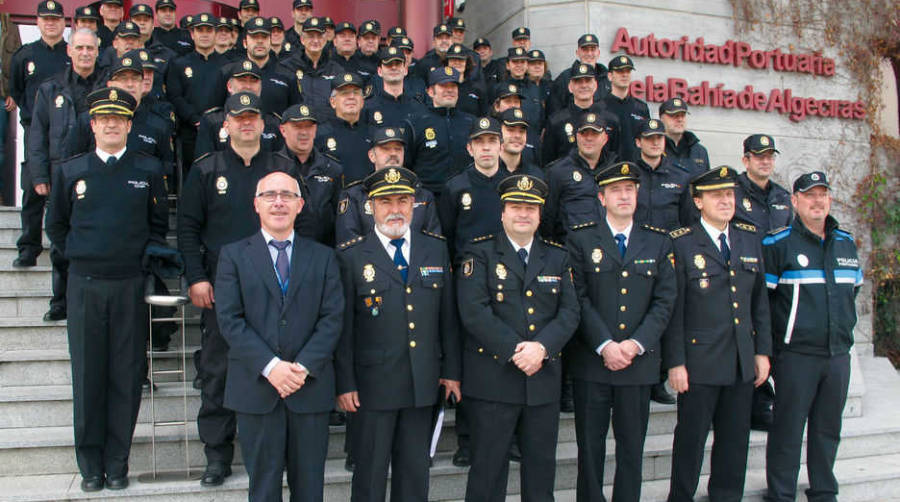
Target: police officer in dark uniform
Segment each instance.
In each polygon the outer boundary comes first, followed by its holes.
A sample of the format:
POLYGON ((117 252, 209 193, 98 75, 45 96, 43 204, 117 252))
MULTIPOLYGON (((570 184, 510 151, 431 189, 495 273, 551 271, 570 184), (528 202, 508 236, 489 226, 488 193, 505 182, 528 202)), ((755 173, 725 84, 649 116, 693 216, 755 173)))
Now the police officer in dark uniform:
POLYGON ((264 176, 273 171, 293 172, 292 161, 280 154, 261 151, 260 136, 264 128, 258 95, 241 91, 228 97, 225 108, 227 115, 225 125, 230 137, 229 147, 223 151, 211 153, 197 160, 187 177, 178 209, 178 242, 185 261, 185 274, 190 287, 189 293, 193 304, 202 309, 202 339, 199 371, 202 375, 201 405, 198 417, 198 428, 207 458, 207 467, 200 483, 205 486, 219 486, 230 475, 235 431, 234 412, 223 407, 223 397, 227 365, 227 345, 219 332, 215 318, 213 285, 219 249, 226 244, 246 237, 259 230, 259 220, 252 206, 256 184, 264 176))
POLYGON ((176 3, 172 0, 157 0, 155 4, 156 17, 158 25, 153 30, 151 37, 152 41, 163 45, 174 51, 180 56, 190 53, 193 49, 193 42, 189 34, 186 30, 180 28, 176 23, 176 3))
POLYGON ((548 166, 547 173, 549 192, 544 211, 542 233, 547 238, 564 239, 569 228, 576 224, 600 220, 600 212, 596 203, 598 190, 597 184, 593 181, 599 170, 615 162, 617 158, 615 152, 607 148, 608 142, 607 128, 601 115, 588 110, 579 116, 575 124, 576 147, 566 156, 548 166))
MULTIPOLYGON (((229 141, 228 131, 223 126, 226 116, 224 108, 217 106, 206 111, 203 115, 198 130, 195 154, 198 158, 207 153, 226 149, 229 141)), ((226 66, 225 73, 227 77, 226 88, 229 96, 239 92, 251 92, 258 95, 262 92, 261 71, 257 65, 249 59, 237 61, 226 66)), ((277 151, 281 149, 283 144, 279 129, 280 119, 277 114, 263 112, 264 128, 261 138, 261 147, 263 151, 277 151)))
POLYGON ((830 214, 832 195, 826 174, 820 170, 800 175, 794 182, 792 201, 796 215, 791 225, 771 231, 763 240, 763 250, 772 314, 772 331, 775 347, 775 375, 777 388, 773 423, 768 435, 766 455, 767 502, 795 501, 804 428, 807 423, 807 466, 809 486, 805 493, 808 500, 837 500, 838 486, 833 470, 840 438, 843 411, 847 396, 850 377, 850 349, 854 341, 853 331, 857 318, 855 300, 864 279, 854 239, 850 233, 839 228, 837 220, 830 214))
POLYGON ((553 114, 569 105, 573 96, 569 84, 572 75, 581 65, 585 65, 593 69, 594 77, 598 84, 594 92, 594 101, 598 102, 611 91, 607 67, 598 61, 599 55, 599 40, 596 35, 588 33, 578 38, 576 52, 576 59, 570 67, 562 71, 554 81, 548 108, 549 114, 553 114))
POLYGON ((631 73, 634 69, 634 64, 629 56, 617 56, 610 61, 607 76, 611 86, 610 92, 603 97, 602 102, 607 110, 618 118, 619 133, 618 154, 620 159, 624 161, 635 161, 637 157, 637 149, 631 138, 635 137, 640 125, 651 117, 648 106, 645 102, 630 95, 629 90, 631 79, 631 73))
MULTIPOLYGON (((145 100, 142 84, 141 89, 136 89, 134 95, 138 103, 134 113, 132 130, 129 135, 128 148, 143 152, 160 160, 164 168, 164 176, 169 177, 174 173, 175 159, 172 140, 174 133, 174 122, 166 111, 171 108, 161 106, 159 101, 145 100)), ((144 76, 141 54, 146 49, 141 49, 127 52, 112 70, 109 85, 117 87, 119 74, 126 78, 129 73, 139 73, 141 82, 144 76)), ((119 85, 132 93, 132 89, 119 85)))
POLYGON ((294 0, 292 6, 292 16, 293 22, 292 26, 285 31, 285 44, 290 43, 292 47, 291 51, 302 51, 303 47, 301 40, 301 34, 305 21, 312 17, 313 4, 311 0, 294 0))
MULTIPOLYGON (((349 185, 340 195, 335 226, 336 238, 337 242, 346 242, 358 237, 366 235, 374 226, 373 210, 363 183, 357 182, 349 185)), ((374 128, 369 158, 376 171, 391 167, 402 167, 404 158, 405 137, 401 129, 394 127, 374 128)), ((441 226, 434 197, 429 191, 417 184, 415 188, 411 232, 425 231, 435 234, 441 234, 441 226)))
POLYGON ((331 82, 332 92, 330 103, 334 111, 334 118, 322 124, 318 129, 316 142, 318 149, 329 154, 340 161, 344 169, 344 185, 363 179, 372 172, 372 166, 367 154, 371 146, 371 134, 367 117, 363 112, 364 101, 363 92, 364 84, 357 73, 346 72, 341 74, 331 82))
POLYGON ((391 499, 395 501, 427 500, 429 457, 433 408, 438 398, 445 399, 451 395, 460 400, 460 342, 450 259, 444 238, 426 231, 412 232, 411 227, 417 181, 414 173, 401 167, 388 167, 368 175, 364 182, 373 211, 375 226, 370 232, 338 246, 346 304, 343 331, 335 356, 338 405, 352 415, 352 450, 356 462, 352 481, 351 502, 384 501, 389 463, 391 467, 391 499), (438 397, 439 384, 444 386, 444 393, 438 397))
POLYGON ((425 110, 423 103, 417 100, 414 93, 407 90, 408 70, 402 50, 394 46, 380 49, 380 63, 377 70, 377 76, 372 79, 371 92, 367 93, 364 110, 370 124, 377 127, 392 126, 403 126, 409 119, 425 110))
POLYGON ((738 176, 735 189, 736 209, 736 217, 744 221, 754 224, 762 237, 770 231, 790 224, 793 216, 790 193, 771 179, 775 166, 776 154, 780 153, 775 147, 774 137, 764 134, 753 134, 744 140, 742 161, 745 171, 738 176))
POLYGON ((753 225, 733 221, 736 171, 726 166, 722 166, 692 178, 693 201, 701 213, 700 222, 671 232, 674 243, 674 259, 678 290, 674 313, 663 338, 664 361, 670 384, 678 393, 677 423, 674 434, 672 470, 668 500, 674 502, 693 501, 700 475, 707 437, 712 424, 714 432, 708 488, 710 500, 739 502, 743 495, 748 449, 753 388, 768 379, 772 338, 761 246, 753 225))
POLYGON ((468 168, 448 180, 438 202, 439 215, 444 233, 448 239, 451 255, 456 263, 466 244, 476 237, 499 232, 501 227, 499 218, 503 207, 498 191, 498 184, 510 174, 500 166, 500 154, 502 147, 502 135, 500 122, 491 117, 483 117, 474 122, 469 131, 469 141, 465 147, 474 160, 468 168))
POLYGON ((197 139, 197 128, 204 112, 223 103, 226 97, 226 90, 221 77, 221 66, 226 63, 226 59, 214 50, 215 29, 215 19, 209 12, 195 15, 190 30, 194 45, 194 50, 186 55, 178 58, 171 62, 166 80, 167 94, 175 109, 179 122, 179 136, 182 146, 182 161, 185 168, 190 166, 195 157, 195 146, 197 139))
MULTIPOLYGON (((65 23, 62 5, 53 0, 47 0, 39 3, 37 7, 37 24, 42 38, 21 46, 13 56, 10 66, 10 95, 18 106, 20 120, 25 136, 25 145, 30 143, 30 130, 35 100, 39 86, 48 78, 66 68, 70 63, 68 52, 68 44, 62 39, 65 23)), ((36 265, 38 256, 42 250, 41 237, 41 226, 47 192, 40 194, 36 192, 29 165, 28 149, 26 145, 25 155, 21 167, 21 186, 23 193, 21 216, 22 234, 16 244, 19 256, 13 261, 13 267, 30 267, 36 265)))
POLYGON ((284 25, 280 18, 276 16, 273 16, 268 18, 271 28, 271 42, 273 55, 272 57, 279 61, 288 57, 294 47, 290 44, 285 42, 284 37, 284 25))
POLYGON ((633 143, 637 145, 638 156, 635 160, 641 179, 637 212, 635 218, 641 224, 645 223, 670 231, 690 222, 687 215, 696 210, 689 198, 690 173, 679 164, 674 163, 664 152, 666 136, 664 124, 660 120, 651 119, 641 123, 635 131, 633 143))
POLYGON ((105 70, 109 68, 115 64, 117 59, 121 57, 128 51, 141 47, 140 36, 140 31, 137 25, 130 21, 123 21, 117 26, 113 32, 113 39, 110 47, 103 49, 97 63, 98 68, 105 70))
POLYGON ((587 222, 574 226, 568 234, 568 244, 576 288, 581 304, 581 327, 566 349, 567 368, 574 382, 576 434, 579 450, 577 497, 579 501, 605 501, 603 491, 607 436, 611 414, 616 442, 616 470, 613 491, 615 501, 636 502, 640 501, 643 449, 649 418, 650 387, 659 381, 662 335, 670 319, 675 300, 676 280, 671 262, 672 244, 666 232, 646 225, 638 226, 634 224, 639 179, 636 166, 630 162, 620 162, 602 169, 595 178, 600 188, 599 199, 606 211, 604 220, 587 222))
POLYGON ((330 58, 336 61, 347 71, 357 72, 358 68, 358 61, 355 57, 358 48, 357 41, 357 29, 352 23, 345 21, 337 24, 335 28, 335 38, 327 44, 327 48, 330 58))
POLYGON ((416 100, 423 104, 427 102, 426 80, 419 77, 414 70, 416 66, 417 62, 413 56, 414 44, 412 40, 404 36, 404 37, 391 39, 390 47, 395 47, 403 53, 406 64, 407 74, 404 83, 404 92, 408 93, 416 100))
POLYGON ((701 144, 698 137, 692 132, 686 129, 688 109, 684 100, 680 98, 672 98, 659 105, 659 118, 664 124, 666 131, 666 156, 680 164, 693 175, 704 172, 710 167, 707 149, 701 144))
MULTIPOLYGON (((26 209, 33 203, 35 212, 28 217, 36 217, 35 226, 24 230, 19 243, 32 242, 30 231, 37 232, 36 247, 40 251, 40 219, 43 214, 45 198, 50 193, 52 172, 60 162, 76 154, 87 152, 88 148, 73 141, 73 137, 82 132, 78 118, 79 113, 88 113, 87 95, 100 84, 95 64, 98 48, 98 39, 93 32, 83 29, 72 34, 68 48, 71 56, 71 65, 44 82, 36 91, 30 132, 25 147, 28 154, 28 178, 30 185, 26 191, 23 206, 23 223, 26 209)), ((44 321, 58 321, 66 318, 66 289, 67 263, 59 248, 51 246, 51 261, 53 266, 52 285, 53 294, 50 300, 50 307, 44 316, 44 321)), ((85 121, 85 128, 90 125, 85 121)))
POLYGON ((260 96, 262 100, 264 113, 280 113, 291 105, 299 103, 302 99, 301 94, 300 81, 295 74, 287 71, 281 66, 271 51, 271 26, 269 20, 263 17, 253 17, 246 23, 244 30, 245 34, 244 43, 246 50, 246 57, 258 65, 261 73, 262 87, 260 96))
POLYGON ((502 148, 500 154, 500 160, 501 168, 511 174, 526 174, 543 179, 545 174, 542 169, 523 154, 527 146, 528 131, 530 127, 521 108, 510 108, 500 113, 498 118, 501 124, 502 148))
POLYGON ((330 105, 331 87, 332 81, 345 71, 341 65, 329 56, 325 49, 325 27, 323 18, 317 17, 311 17, 304 22, 302 32, 303 50, 295 49, 290 57, 280 63, 300 80, 304 103, 311 108, 314 115, 323 120, 333 114, 330 105))
POLYGON ((442 23, 435 26, 433 30, 432 48, 421 58, 417 62, 412 71, 414 75, 424 80, 429 81, 430 86, 429 75, 435 69, 444 66, 444 60, 447 51, 453 43, 452 36, 452 30, 447 23, 442 23))
POLYGON ((97 33, 101 41, 100 49, 102 51, 111 46, 114 36, 114 32, 116 28, 124 19, 124 5, 123 0, 101 0, 99 9, 102 22, 98 27, 97 33))
MULTIPOLYGON (((530 29, 526 27, 518 27, 513 30, 511 34, 511 45, 513 48, 520 47, 526 51, 531 50, 530 29)), ((492 80, 495 82, 502 82, 507 76, 507 59, 506 55, 493 60, 496 64, 496 71, 493 77, 487 80, 492 80)))
POLYGON ((526 175, 513 175, 504 179, 498 187, 503 205, 501 216, 503 232, 474 239, 464 252, 458 272, 457 293, 460 317, 465 329, 463 357, 463 393, 472 434, 472 454, 465 499, 470 502, 506 499, 508 452, 516 433, 522 454, 522 500, 553 501, 561 380, 561 351, 577 328, 579 320, 579 306, 567 253, 562 246, 537 238, 540 210, 549 190, 544 182, 526 175))
POLYGON ((357 50, 352 59, 355 61, 351 64, 363 80, 368 83, 375 74, 380 63, 380 59, 378 55, 379 41, 381 33, 381 28, 380 23, 376 20, 368 20, 359 25, 359 29, 357 35, 357 50))
MULTIPOLYGON (((447 180, 467 167, 472 160, 464 145, 468 142, 466 133, 476 119, 471 115, 457 110, 459 73, 450 67, 439 67, 431 71, 428 77, 429 86, 427 92, 432 102, 428 109, 412 118, 408 124, 410 140, 407 150, 409 157, 407 164, 417 175, 423 186, 440 198, 441 192, 447 180)), ((448 227, 444 226, 445 233, 448 227)))
POLYGON ((126 143, 135 101, 126 90, 105 87, 88 96, 97 150, 70 159, 54 169, 51 198, 47 218, 47 232, 51 240, 69 261, 69 278, 67 296, 69 306, 68 337, 72 368, 76 458, 82 478, 81 489, 90 493, 106 488, 120 490, 128 486, 128 460, 132 436, 139 412, 148 329, 148 311, 144 302, 144 273, 142 259, 147 245, 164 246, 168 223, 168 208, 159 160, 127 149, 126 143))
POLYGON ((445 65, 460 71, 461 79, 459 87, 459 98, 457 104, 458 110, 477 116, 483 116, 487 111, 487 106, 484 87, 482 82, 471 79, 475 65, 469 50, 460 44, 452 44, 445 55, 445 65))
POLYGON ((521 107, 525 113, 531 127, 536 131, 543 131, 546 113, 541 97, 540 90, 527 76, 527 68, 529 57, 528 51, 520 47, 509 48, 506 66, 508 74, 503 83, 516 85, 522 100, 521 107))
POLYGON ((284 139, 284 148, 281 153, 293 160, 297 172, 304 180, 310 194, 306 195, 305 209, 318 215, 314 223, 314 231, 312 238, 321 243, 331 246, 335 245, 335 215, 338 211, 338 198, 342 188, 343 166, 334 156, 318 151, 314 148, 317 126, 317 120, 307 105, 292 105, 283 112, 279 132, 284 139))
POLYGON ((472 44, 472 48, 479 56, 482 67, 481 71, 485 85, 490 86, 500 81, 502 77, 503 71, 502 65, 498 64, 498 60, 492 58, 493 52, 491 44, 488 39, 479 37, 472 44))
POLYGON ((79 28, 87 28, 96 33, 100 22, 100 18, 99 14, 95 8, 89 5, 87 6, 79 7, 75 9, 75 13, 73 17, 74 22, 73 27, 73 31, 79 28))

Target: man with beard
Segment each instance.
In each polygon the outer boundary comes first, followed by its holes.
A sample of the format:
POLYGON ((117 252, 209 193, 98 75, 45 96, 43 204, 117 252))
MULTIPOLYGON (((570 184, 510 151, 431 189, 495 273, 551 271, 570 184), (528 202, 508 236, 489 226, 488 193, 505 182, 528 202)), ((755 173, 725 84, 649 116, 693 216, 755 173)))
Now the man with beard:
POLYGON ((352 415, 351 442, 355 460, 350 501, 355 502, 384 501, 389 463, 391 467, 391 499, 397 501, 428 500, 429 455, 433 408, 438 399, 448 399, 451 395, 460 400, 460 349, 450 257, 443 237, 423 231, 414 233, 410 230, 417 181, 414 173, 401 167, 388 167, 370 174, 364 181, 375 222, 373 231, 338 246, 345 299, 344 329, 335 357, 337 379, 338 405, 352 415), (439 385, 445 391, 438 397, 439 385))
POLYGON ((432 42, 433 48, 430 50, 416 63, 414 73, 418 77, 427 81, 431 71, 444 65, 443 61, 448 50, 453 43, 451 28, 446 24, 441 23, 433 28, 433 38, 432 42))
POLYGON ((672 98, 659 105, 659 118, 666 127, 666 155, 680 164, 693 175, 706 171, 709 167, 709 159, 707 150, 700 142, 697 136, 686 128, 688 110, 687 105, 681 98, 672 98))

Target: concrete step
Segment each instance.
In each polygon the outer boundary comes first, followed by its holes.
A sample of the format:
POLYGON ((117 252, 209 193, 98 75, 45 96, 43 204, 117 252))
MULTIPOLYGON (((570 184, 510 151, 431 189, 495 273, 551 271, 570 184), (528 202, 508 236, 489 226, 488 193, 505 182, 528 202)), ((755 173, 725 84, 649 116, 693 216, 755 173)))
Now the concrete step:
POLYGON ((44 290, 49 291, 51 287, 51 267, 47 266, 39 266, 24 268, 14 268, 10 265, 4 263, 0 263, 0 290, 10 291, 25 290, 44 290))
MULTIPOLYGON (((17 299, 15 305, 7 308, 19 308, 19 303, 27 303, 27 308, 38 310, 31 316, 7 317, 0 315, 0 367, 4 360, 1 351, 17 351, 59 349, 67 349, 66 321, 44 322, 41 317, 48 307, 47 301, 34 299, 27 301, 23 299, 17 299)), ((186 333, 187 344, 192 347, 200 344, 199 316, 186 319, 187 328, 186 333)), ((175 347, 180 345, 180 334, 175 334, 170 346, 175 347)), ((32 359, 37 361, 40 355, 35 355, 32 359)), ((0 307, 5 299, 0 296, 0 307)))
POLYGON ((22 207, 0 206, 0 226, 11 227, 15 227, 19 228, 21 224, 20 212, 22 207))
MULTIPOLYGON (((18 288, 11 290, 0 290, 0 319, 8 319, 41 317, 48 310, 50 296, 49 287, 32 290, 18 288)), ((0 261, 0 265, 6 262, 0 261)))
MULTIPOLYGON (((11 266, 12 262, 18 257, 18 251, 14 243, 12 244, 4 244, 0 245, 0 265, 5 266, 11 266)), ((44 249, 42 253, 38 256, 37 263, 40 266, 50 266, 49 249, 44 249)))
MULTIPOLYGON (((0 245, 15 245, 16 242, 21 234, 21 226, 19 220, 14 223, 6 223, 0 222, 0 245)), ((50 241, 44 232, 42 243, 44 248, 49 248, 50 241)))

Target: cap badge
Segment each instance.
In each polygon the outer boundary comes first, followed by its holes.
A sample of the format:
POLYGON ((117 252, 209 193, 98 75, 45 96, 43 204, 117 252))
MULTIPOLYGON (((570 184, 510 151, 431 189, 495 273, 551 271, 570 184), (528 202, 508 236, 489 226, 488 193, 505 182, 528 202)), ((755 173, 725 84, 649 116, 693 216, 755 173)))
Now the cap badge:
POLYGON ((108 97, 110 100, 114 101, 118 100, 118 94, 116 90, 115 89, 111 89, 113 90, 110 90, 108 97))
POLYGON ((462 48, 461 47, 461 46, 456 45, 458 46, 454 47, 454 53, 460 53, 462 48))
POLYGON ((588 42, 592 42, 593 40, 593 39, 592 35, 587 35, 585 38, 586 41, 588 42))
POLYGON ((572 174, 572 177, 575 182, 580 182, 582 179, 582 175, 579 171, 575 170, 572 174))
POLYGON ((523 177, 518 180, 517 184, 517 188, 521 191, 526 191, 524 192, 530 191, 533 187, 533 181, 527 177, 523 177))
POLYGON ((591 254, 591 259, 593 263, 598 264, 602 261, 603 257, 603 251, 599 248, 594 248, 591 254))
POLYGON ((313 26, 317 26, 319 22, 317 18, 313 18, 310 20, 310 24, 313 26))
POLYGON ((464 25, 464 21, 462 19, 458 19, 456 22, 456 23, 458 26, 462 26, 464 25))
POLYGON ((140 51, 139 54, 140 59, 144 61, 145 61, 149 60, 149 56, 147 52, 145 51, 140 51))
POLYGON ((704 256, 700 254, 696 254, 694 257, 694 264, 697 269, 704 269, 706 265, 706 262, 704 256))
POLYGON ((623 175, 628 175, 630 171, 630 170, 627 164, 621 167, 620 172, 623 175))
POLYGON ((243 69, 248 71, 252 69, 252 63, 249 61, 244 61, 242 65, 243 69))
POLYGON ((619 59, 620 63, 627 63, 627 57, 623 56, 622 55, 619 59))
POLYGON ((504 280, 507 278, 507 270, 504 264, 500 263, 499 262, 496 266, 495 271, 496 274, 499 280, 504 280))
POLYGON ((388 49, 388 53, 391 55, 395 55, 397 54, 397 50, 396 47, 391 47, 388 49))
POLYGON ((769 138, 766 136, 761 136, 759 140, 760 144, 764 146, 768 146, 770 143, 769 138))
POLYGON ((134 24, 130 22, 126 22, 125 27, 128 29, 134 29, 134 24))
POLYGON ((255 20, 255 24, 258 26, 262 26, 264 24, 264 20, 262 18, 258 18, 255 20))
POLYGON ((486 118, 482 118, 479 122, 479 127, 482 129, 488 129, 490 125, 490 121, 486 118))
POLYGON ((404 37, 404 38, 401 39, 401 43, 407 45, 410 43, 409 39, 404 37))
POLYGON ((658 127, 658 122, 655 120, 650 120, 649 123, 649 127, 652 129, 657 129, 658 127))
POLYGON ((517 118, 523 118, 523 112, 521 111, 522 110, 517 108, 513 110, 514 117, 517 118))
POLYGON ((145 12, 146 10, 146 6, 144 5, 139 5, 137 10, 140 12, 145 12))
POLYGON ((370 23, 366 23, 365 28, 367 30, 371 30, 373 29, 373 25, 370 23))
POLYGON ((346 74, 344 74, 343 78, 344 82, 351 82, 353 79, 352 75, 348 73, 346 74))
POLYGON ((452 68, 448 67, 445 67, 444 70, 446 75, 450 76, 454 73, 453 72, 452 68))
POLYGON ((398 183, 400 181, 401 177, 400 173, 394 168, 390 168, 385 175, 384 179, 387 183, 394 184, 398 183))
POLYGON ((582 64, 583 65, 580 65, 578 70, 580 74, 585 74, 588 72, 588 68, 587 66, 582 64))
POLYGON ((91 9, 92 8, 88 7, 84 9, 84 14, 87 15, 91 15, 92 13, 91 9))
MULTIPOLYGON (((390 138, 395 137, 396 134, 394 130, 395 129, 389 128, 385 130, 385 135, 390 138)), ((380 115, 380 111, 375 113, 379 113, 380 115)))
POLYGON ((240 98, 240 103, 245 106, 249 105, 250 104, 250 100, 249 96, 245 95, 241 95, 240 98))
POLYGON ((596 116, 592 113, 590 114, 588 114, 585 120, 589 123, 595 123, 596 121, 596 116))
POLYGON ((673 105, 676 106, 682 106, 682 104, 681 100, 677 99, 673 100, 673 105))
POLYGON ((47 9, 51 10, 55 10, 56 6, 55 2, 51 1, 48 1, 46 5, 47 9))
POLYGON ((124 58, 122 61, 122 66, 132 66, 132 60, 129 58, 124 58))
POLYGON ((309 108, 305 105, 301 105, 300 107, 300 111, 301 115, 308 116, 309 114, 309 108))
POLYGON ((363 268, 363 277, 366 282, 373 282, 375 278, 375 270, 373 264, 365 264, 363 268))
POLYGON ((518 47, 517 47, 515 51, 516 55, 523 55, 524 51, 522 48, 518 47))
POLYGON ((518 33, 523 34, 525 33, 525 28, 519 28, 518 33))
POLYGON ((228 187, 228 182, 225 176, 219 176, 216 180, 216 188, 219 194, 225 194, 228 187))
POLYGON ((725 178, 728 174, 728 168, 726 167, 722 167, 719 172, 719 177, 721 178, 725 178))
POLYGON ((819 181, 820 178, 818 174, 816 173, 814 173, 810 175, 810 179, 813 181, 819 181))

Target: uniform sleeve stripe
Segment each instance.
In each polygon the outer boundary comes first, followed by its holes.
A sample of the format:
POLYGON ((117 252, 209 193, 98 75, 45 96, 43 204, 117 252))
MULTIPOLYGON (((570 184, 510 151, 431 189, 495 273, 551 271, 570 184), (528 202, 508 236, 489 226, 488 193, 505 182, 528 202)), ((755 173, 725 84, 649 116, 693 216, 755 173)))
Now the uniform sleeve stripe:
POLYGON ((766 281, 768 289, 774 289, 776 288, 779 281, 779 277, 776 275, 767 273, 765 276, 766 281))
POLYGON ((863 282, 863 278, 862 271, 858 269, 854 270, 850 269, 838 269, 834 271, 835 283, 861 285, 863 282))
POLYGON ((820 279, 824 280, 825 274, 823 270, 819 269, 810 269, 806 270, 788 270, 784 272, 780 281, 798 279, 820 279))

